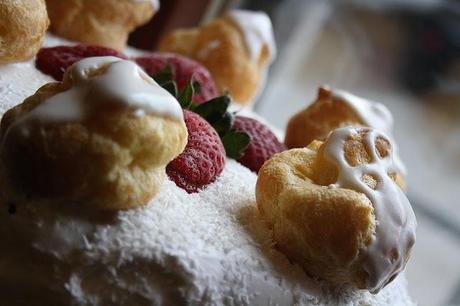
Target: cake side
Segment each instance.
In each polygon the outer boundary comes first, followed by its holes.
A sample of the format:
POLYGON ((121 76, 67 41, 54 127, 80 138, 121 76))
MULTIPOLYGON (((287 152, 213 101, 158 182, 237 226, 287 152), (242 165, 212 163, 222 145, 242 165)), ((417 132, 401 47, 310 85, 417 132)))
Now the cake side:
MULTIPOLYGON (((228 159, 226 168, 219 179, 202 192, 190 195, 169 181, 164 182, 159 196, 146 206, 138 209, 119 212, 110 217, 93 214, 92 218, 83 217, 84 212, 77 209, 57 210, 52 207, 20 207, 13 216, 3 209, 0 214, 0 237, 8 246, 2 255, 1 283, 10 283, 0 291, 7 290, 12 284, 21 289, 21 297, 27 300, 36 294, 40 297, 56 298, 51 305, 68 301, 77 305, 106 305, 112 303, 119 305, 145 304, 164 305, 357 305, 363 304, 380 305, 411 305, 404 274, 377 295, 363 291, 345 290, 339 291, 329 288, 326 283, 316 281, 308 277, 299 266, 291 264, 284 255, 273 249, 270 234, 257 215, 253 190, 256 180, 254 174, 234 161, 228 159), (26 246, 31 246, 31 250, 25 250, 26 246)), ((13 302, 19 297, 9 294, 13 302)))

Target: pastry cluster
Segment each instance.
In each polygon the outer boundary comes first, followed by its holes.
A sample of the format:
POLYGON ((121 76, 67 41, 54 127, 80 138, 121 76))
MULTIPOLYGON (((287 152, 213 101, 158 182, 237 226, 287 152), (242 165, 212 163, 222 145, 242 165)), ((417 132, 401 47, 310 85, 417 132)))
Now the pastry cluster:
MULTIPOLYGON (((51 22, 50 30, 59 36, 99 48, 103 47, 115 49, 111 55, 118 56, 117 51, 121 51, 125 48, 129 33, 152 18, 159 7, 159 0, 71 0, 67 1, 55 0, 34 0, 30 1, 4 1, 0 3, 0 27, 8 30, 0 31, 0 39, 5 42, 0 47, 0 64, 30 59, 38 52, 49 24, 48 15, 51 22)), ((265 13, 240 10, 234 10, 200 27, 189 29, 178 29, 166 34, 160 42, 159 51, 182 55, 201 63, 210 73, 217 88, 210 91, 228 92, 236 102, 244 105, 251 104, 263 88, 268 68, 276 56, 276 48, 271 21, 265 13)), ((99 52, 88 52, 82 49, 80 54, 70 54, 71 58, 86 57, 91 53, 95 56, 100 56, 99 52)), ((61 78, 64 70, 51 72, 54 77, 61 78)), ((148 59, 139 58, 139 64, 151 65, 148 59)), ((185 82, 181 80, 178 84, 182 88, 185 82)), ((62 61, 70 61, 63 57, 62 61)))
POLYGON ((4 203, 58 203, 64 205, 83 205, 99 210, 123 210, 147 205, 159 192, 166 177, 188 193, 200 192, 219 178, 231 157, 257 174, 256 198, 258 210, 272 232, 277 248, 311 275, 338 285, 350 285, 376 293, 395 278, 404 268, 415 240, 416 219, 405 193, 405 170, 392 137, 393 121, 391 114, 383 105, 365 100, 345 92, 321 86, 315 102, 291 118, 287 127, 285 142, 281 143, 271 129, 258 120, 230 112, 231 97, 241 104, 248 104, 256 98, 263 85, 267 70, 277 53, 270 19, 264 13, 234 10, 198 28, 176 30, 166 35, 160 43, 159 51, 130 58, 121 52, 131 31, 151 18, 159 8, 157 1, 111 0, 46 0, 47 11, 43 0, 0 2, 0 30, 0 41, 0 64, 28 59, 37 54, 35 66, 58 81, 44 85, 22 103, 6 112, 0 123, 0 200, 4 203), (51 30, 58 35, 87 44, 40 49, 50 14, 51 30))
POLYGON ((129 33, 139 26, 147 22, 159 8, 159 0, 70 0, 65 1, 57 0, 7 0, 0 2, 0 57, 0 64, 22 61, 29 59, 35 55, 42 45, 46 31, 51 22, 50 30, 61 37, 93 45, 108 47, 120 50, 125 48, 129 33))
POLYGON ((405 185, 403 168, 396 155, 394 142, 391 137, 392 127, 392 115, 383 105, 367 101, 342 91, 335 91, 323 86, 319 91, 318 99, 311 105, 291 118, 288 125, 285 143, 293 149, 275 155, 260 168, 256 191, 257 204, 261 215, 272 230, 276 246, 311 275, 338 285, 350 285, 376 293, 395 278, 404 268, 415 240, 416 219, 409 202, 403 191, 405 185))
POLYGON ((218 97, 216 84, 210 72, 202 64, 179 54, 156 52, 129 59, 126 55, 111 48, 87 45, 45 47, 37 54, 36 67, 46 74, 53 76, 58 82, 45 85, 21 104, 8 111, 3 117, 0 132, 2 143, 0 150, 0 188, 5 191, 3 195, 4 202, 21 203, 25 201, 77 203, 105 210, 126 209, 144 205, 159 191, 165 174, 181 188, 190 193, 199 192, 217 179, 224 169, 226 157, 234 158, 255 172, 274 154, 286 149, 268 127, 254 119, 236 115, 227 110, 232 99, 225 95, 218 97))

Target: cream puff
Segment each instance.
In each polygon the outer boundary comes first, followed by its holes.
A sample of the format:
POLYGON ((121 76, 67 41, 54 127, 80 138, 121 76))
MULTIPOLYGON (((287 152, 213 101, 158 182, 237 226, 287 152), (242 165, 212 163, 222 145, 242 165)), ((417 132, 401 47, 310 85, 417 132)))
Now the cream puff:
POLYGON ((336 90, 330 88, 326 86, 321 86, 318 91, 317 99, 310 105, 290 118, 286 129, 285 144, 290 148, 296 148, 308 146, 313 140, 324 140, 331 131, 337 128, 347 126, 366 126, 376 128, 388 134, 392 134, 393 126, 393 117, 389 110, 382 104, 366 100, 344 91, 336 90))
POLYGON ((349 285, 376 293, 395 278, 404 268, 415 240, 416 219, 409 201, 397 183, 400 174, 394 163, 391 140, 377 130, 363 127, 345 127, 334 130, 324 142, 315 141, 307 148, 293 149, 277 154, 260 168, 256 189, 256 198, 260 214, 271 228, 276 246, 312 276, 326 280, 336 285, 349 285))
POLYGON ((65 38, 89 44, 98 45, 113 48, 119 50, 123 50, 126 44, 128 38, 128 34, 137 27, 147 22, 159 8, 159 0, 68 0, 64 1, 60 0, 46 0, 47 7, 51 22, 51 30, 58 35, 65 38))
POLYGON ((0 1, 0 64, 10 63, 27 60, 35 55, 42 45, 45 34, 49 24, 49 21, 44 0, 7 0, 5 1, 0 1))
MULTIPOLYGON (((393 117, 390 111, 383 104, 367 100, 341 90, 332 89, 326 86, 319 87, 317 99, 313 103, 290 118, 286 129, 285 138, 285 143, 288 148, 296 148, 305 147, 315 140, 324 140, 330 132, 337 128, 348 126, 365 126, 374 128, 384 133, 388 137, 393 138, 393 117)), ((399 150, 397 145, 393 140, 393 151, 395 162, 400 173, 404 176, 407 174, 406 168, 399 155, 399 150)), ((399 183, 406 185, 402 179, 399 183)))
POLYGON ((264 85, 267 68, 276 56, 276 47, 271 22, 268 16, 262 12, 253 12, 241 10, 233 10, 201 27, 189 29, 179 29, 167 34, 161 41, 159 45, 159 50, 182 54, 198 61, 208 68, 221 91, 228 91, 234 100, 242 104, 248 104, 255 98, 264 85))
POLYGON ((83 205, 105 210, 128 209, 146 204, 158 191, 165 177, 165 166, 184 150, 187 139, 187 132, 181 107, 175 98, 162 88, 139 67, 133 62, 113 57, 94 57, 81 60, 67 69, 63 82, 50 83, 45 85, 21 104, 7 111, 2 119, 0 129, 1 144, 0 151, 0 179, 1 199, 3 203, 20 203, 24 201, 61 203, 83 205))

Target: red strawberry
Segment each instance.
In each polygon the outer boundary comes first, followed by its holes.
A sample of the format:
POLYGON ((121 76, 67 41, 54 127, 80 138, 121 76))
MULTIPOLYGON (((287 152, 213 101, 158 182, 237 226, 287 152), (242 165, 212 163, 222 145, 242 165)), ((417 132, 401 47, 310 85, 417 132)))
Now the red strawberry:
POLYGON ((194 102, 199 104, 218 96, 218 92, 217 87, 209 71, 204 66, 197 62, 186 57, 177 54, 169 53, 156 52, 135 59, 136 63, 142 67, 150 75, 154 75, 164 69, 168 65, 170 65, 173 71, 176 84, 179 90, 182 90, 189 82, 192 77, 200 84, 200 92, 194 96, 194 102))
POLYGON ((198 192, 206 186, 214 181, 223 170, 225 162, 225 150, 221 141, 217 133, 211 125, 199 115, 188 110, 184 110, 184 118, 188 131, 188 142, 183 152, 176 158, 168 164, 166 171, 170 179, 174 181, 176 185, 184 189, 189 193, 198 192))
POLYGON ((240 132, 244 132, 250 136, 250 142, 242 154, 237 160, 242 164, 254 172, 258 172, 260 168, 264 163, 265 161, 269 159, 276 153, 286 150, 285 145, 279 141, 275 134, 266 126, 260 122, 252 118, 240 116, 236 116, 233 125, 233 129, 240 132))
POLYGON ((78 45, 74 46, 60 46, 48 48, 43 48, 38 52, 35 63, 37 68, 44 73, 50 75, 58 81, 62 81, 65 70, 74 63, 84 58, 99 56, 115 56, 124 59, 128 59, 125 55, 115 50, 108 48, 96 46, 78 45))

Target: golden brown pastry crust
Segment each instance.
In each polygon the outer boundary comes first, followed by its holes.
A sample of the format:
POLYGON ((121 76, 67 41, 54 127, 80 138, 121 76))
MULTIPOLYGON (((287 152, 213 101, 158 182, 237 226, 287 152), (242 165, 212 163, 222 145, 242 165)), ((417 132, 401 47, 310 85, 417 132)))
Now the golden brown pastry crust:
POLYGON ((201 27, 190 29, 181 29, 170 32, 162 39, 159 45, 159 51, 179 53, 194 59, 202 63, 211 73, 218 87, 222 92, 228 91, 235 101, 244 104, 248 104, 257 94, 260 86, 262 86, 265 71, 269 58, 269 53, 268 46, 264 45, 257 61, 252 60, 241 29, 237 26, 229 16, 222 16, 201 27))
POLYGON ((150 20, 154 13, 154 8, 149 1, 115 0, 46 0, 47 7, 51 22, 51 30, 58 35, 71 40, 123 50, 126 44, 129 33, 137 27, 150 20))
POLYGON ((35 55, 41 47, 47 29, 49 24, 49 21, 44 0, 17 0, 13 1, 7 0, 5 1, 0 1, 0 64, 10 63, 27 60, 35 55))
MULTIPOLYGON (((359 252, 370 242, 376 226, 372 203, 364 194, 348 189, 328 186, 337 181, 338 171, 337 167, 326 159, 323 152, 325 146, 323 142, 315 141, 307 148, 293 149, 277 154, 264 164, 260 170, 256 187, 256 198, 259 212, 272 230, 276 246, 311 275, 338 284, 350 284, 359 288, 366 288, 366 274, 362 268, 363 259, 359 252)), ((364 142, 365 133, 361 133, 354 138, 347 141, 344 147, 345 158, 351 166, 371 162, 370 153, 364 142)), ((376 147, 382 157, 389 153, 390 145, 387 140, 381 138, 376 140, 376 147)), ((364 182, 375 189, 375 181, 370 177, 366 177, 364 182)), ((400 175, 396 173, 391 176, 397 182, 400 175)))
MULTIPOLYGON (((0 181, 1 199, 3 203, 8 202, 20 203, 24 201, 53 202, 68 204, 75 203, 107 210, 127 209, 146 204, 158 191, 165 177, 165 168, 168 163, 184 150, 187 139, 187 130, 183 120, 151 115, 137 117, 132 115, 132 110, 124 108, 114 108, 99 110, 92 116, 78 122, 30 122, 34 128, 30 128, 28 137, 21 136, 21 129, 15 129, 16 133, 9 129, 28 113, 49 98, 72 87, 72 79, 66 74, 63 82, 51 83, 43 86, 33 95, 20 104, 6 112, 1 121, 0 132, 2 145, 0 153, 0 181)), ((105 68, 101 67, 95 74, 102 73, 105 68)))
POLYGON ((298 148, 307 146, 314 140, 324 140, 331 131, 339 127, 352 126, 364 126, 364 123, 357 113, 342 100, 335 98, 327 87, 319 87, 318 94, 316 101, 309 106, 293 116, 289 121, 286 130, 285 143, 288 148, 298 148))

